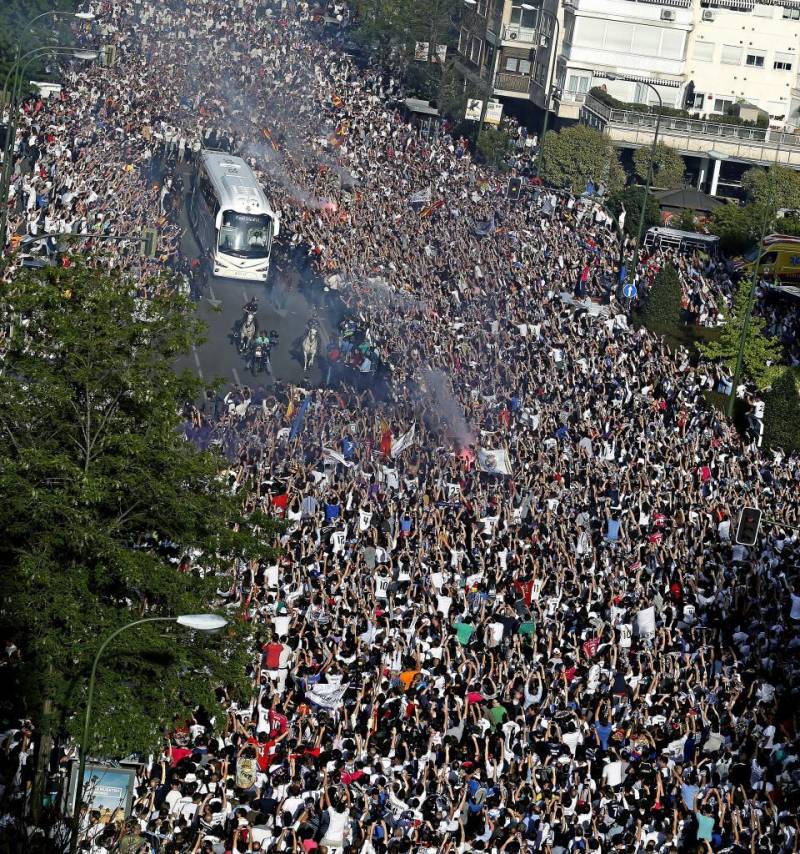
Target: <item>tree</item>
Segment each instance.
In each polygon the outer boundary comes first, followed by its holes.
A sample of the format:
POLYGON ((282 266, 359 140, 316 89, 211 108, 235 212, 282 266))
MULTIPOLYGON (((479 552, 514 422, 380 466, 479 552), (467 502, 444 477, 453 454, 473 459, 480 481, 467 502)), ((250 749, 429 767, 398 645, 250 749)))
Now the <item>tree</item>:
POLYGON ((782 208, 793 209, 800 209, 800 174, 791 168, 782 166, 773 166, 768 169, 757 167, 747 170, 742 177, 742 186, 746 191, 750 200, 761 207, 767 206, 774 211, 782 208))
MULTIPOLYGON (((644 187, 631 186, 611 195, 609 202, 609 206, 617 218, 624 207, 626 214, 624 222, 624 230, 629 235, 635 235, 638 230, 644 196, 644 187)), ((660 209, 657 201, 652 195, 648 194, 644 225, 645 232, 650 227, 657 226, 660 222, 660 209)))
POLYGON ((574 192, 583 193, 590 178, 596 185, 603 182, 610 193, 621 190, 625 182, 625 176, 617 152, 608 136, 588 126, 577 124, 558 131, 548 131, 543 141, 543 167, 541 173, 542 180, 559 187, 569 186, 574 192))
MULTIPOLYGON (((666 188, 678 186, 682 184, 685 172, 685 165, 682 157, 676 150, 658 141, 653 160, 653 167, 652 186, 666 188)), ((633 162, 636 175, 643 184, 647 180, 651 151, 651 146, 635 149, 633 156, 633 162)))
POLYGON ((641 318, 646 327, 657 334, 673 333, 680 323, 682 306, 682 295, 680 281, 677 271, 673 265, 667 264, 656 275, 652 285, 645 297, 641 318))
POLYGON ((796 368, 784 368, 774 381, 771 389, 764 398, 765 405, 764 424, 764 443, 773 448, 780 448, 787 454, 800 451, 800 370, 796 368))
POLYGON ((477 148, 487 162, 496 166, 501 159, 513 148, 513 139, 505 129, 501 127, 493 127, 485 124, 483 130, 477 140, 477 148))
MULTIPOLYGON (((709 226, 710 233, 720 236, 720 247, 725 254, 732 255, 738 255, 743 253, 759 242, 762 229, 764 225, 765 210, 762 206, 755 204, 741 206, 734 204, 727 204, 714 209, 709 226)), ((767 229, 769 229, 770 214, 767 210, 767 229)))
MULTIPOLYGON (((760 389, 768 388, 782 370, 778 365, 783 355, 779 342, 766 336, 765 331, 766 321, 761 317, 752 314, 749 322, 743 357, 743 372, 760 389)), ((751 282, 744 278, 738 285, 731 310, 723 310, 725 321, 718 338, 706 344, 698 344, 701 355, 710 360, 722 360, 732 375, 735 372, 741 337, 750 299, 751 282)))
POLYGON ((682 209, 678 215, 672 218, 670 222, 670 226, 676 229, 691 232, 697 232, 696 212, 690 209, 682 209))
MULTIPOLYGON (((220 455, 199 450, 181 436, 183 405, 200 394, 199 382, 187 373, 177 374, 171 367, 176 357, 200 339, 200 325, 183 299, 167 295, 141 304, 130 283, 81 262, 70 267, 23 273, 9 284, 0 303, 3 315, 26 319, 5 342, 5 369, 0 377, 0 562, 4 568, 1 631, 20 648, 20 666, 6 669, 6 700, 17 704, 4 710, 32 717, 42 740, 40 750, 46 764, 50 736, 61 729, 74 734, 80 729, 88 670, 99 644, 111 631, 143 615, 173 615, 214 610, 220 579, 214 575, 240 559, 271 556, 276 525, 259 514, 244 519, 240 500, 232 495, 222 474, 230 466, 220 455), (184 573, 174 564, 192 548, 196 565, 184 573)), ((223 685, 233 696, 246 697, 247 631, 235 620, 223 634, 207 639, 168 624, 145 625, 131 631, 109 648, 99 669, 93 746, 95 755, 120 756, 157 747, 164 727, 201 705, 212 713, 219 710, 215 689, 223 685)))

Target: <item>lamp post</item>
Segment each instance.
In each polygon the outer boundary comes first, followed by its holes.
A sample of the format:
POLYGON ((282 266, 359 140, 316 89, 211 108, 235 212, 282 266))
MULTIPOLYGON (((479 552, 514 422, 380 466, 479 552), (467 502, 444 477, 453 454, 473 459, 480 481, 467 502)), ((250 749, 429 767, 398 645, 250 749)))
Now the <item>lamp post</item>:
MULTIPOLYGON (((544 112, 539 147, 536 164, 536 174, 540 176, 544 159, 544 142, 548 124, 551 95, 551 77, 554 73, 560 33, 560 23, 557 15, 542 8, 540 12, 540 17, 537 21, 537 28, 542 15, 546 16, 552 19, 554 23, 554 29, 551 54, 547 66, 544 90, 544 112)), ((537 51, 541 44, 537 42, 537 51)))
POLYGON ((85 772, 86 758, 89 747, 91 731, 91 715, 97 668, 103 652, 116 637, 128 629, 148 623, 159 622, 172 622, 194 630, 212 632, 222 629, 229 622, 224 618, 214 614, 194 614, 175 617, 152 617, 140 619, 121 626, 107 637, 100 646, 93 661, 88 689, 83 733, 79 748, 80 753, 75 798, 73 804, 73 824, 69 850, 70 854, 76 854, 80 827, 80 806, 83 790, 83 777, 85 772))
MULTIPOLYGON (((638 255, 641 243, 647 206, 653 175, 655 158, 659 132, 661 115, 663 108, 663 99, 654 84, 637 80, 654 92, 658 100, 659 106, 656 119, 655 131, 652 143, 640 215, 634 247, 632 263, 628 272, 631 280, 635 274, 635 268, 638 261, 638 255)), ((612 75, 606 75, 606 79, 613 80, 625 80, 625 78, 612 75)))
POLYGON ((8 108, 9 117, 6 129, 2 175, 0 182, 0 266, 5 252, 8 212, 8 195, 10 182, 11 162, 16 135, 17 113, 17 102, 22 86, 23 73, 30 63, 39 57, 51 53, 62 55, 70 55, 79 59, 91 60, 98 56, 97 51, 83 49, 76 46, 57 46, 35 48, 20 56, 17 47, 17 56, 6 77, 3 91, 7 91, 13 74, 14 81, 11 87, 8 108))

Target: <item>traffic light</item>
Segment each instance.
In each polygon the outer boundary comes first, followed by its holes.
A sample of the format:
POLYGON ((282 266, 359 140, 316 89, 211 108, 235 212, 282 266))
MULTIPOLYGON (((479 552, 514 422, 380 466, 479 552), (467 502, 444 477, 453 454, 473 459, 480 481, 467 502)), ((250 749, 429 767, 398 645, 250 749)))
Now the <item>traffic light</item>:
POLYGON ((144 257, 153 258, 156 256, 158 238, 156 230, 152 228, 144 228, 142 232, 142 254, 144 257))
POLYGON ((735 536, 735 542, 741 545, 749 546, 753 546, 757 539, 761 523, 762 513, 759 509, 751 507, 744 507, 740 513, 735 536))
POLYGON ((509 179, 507 189, 507 198, 514 201, 519 200, 521 194, 522 184, 521 178, 517 177, 513 177, 509 179))

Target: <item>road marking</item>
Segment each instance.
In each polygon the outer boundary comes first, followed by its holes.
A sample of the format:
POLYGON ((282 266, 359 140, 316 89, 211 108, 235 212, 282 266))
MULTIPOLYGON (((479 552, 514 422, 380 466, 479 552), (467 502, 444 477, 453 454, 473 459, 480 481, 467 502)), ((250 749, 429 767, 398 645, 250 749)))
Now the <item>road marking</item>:
POLYGON ((213 300, 217 300, 212 286, 210 281, 209 280, 208 286, 208 290, 213 300))
POLYGON ((238 386, 241 386, 242 384, 240 379, 236 368, 233 368, 232 371, 234 378, 235 381, 238 386))

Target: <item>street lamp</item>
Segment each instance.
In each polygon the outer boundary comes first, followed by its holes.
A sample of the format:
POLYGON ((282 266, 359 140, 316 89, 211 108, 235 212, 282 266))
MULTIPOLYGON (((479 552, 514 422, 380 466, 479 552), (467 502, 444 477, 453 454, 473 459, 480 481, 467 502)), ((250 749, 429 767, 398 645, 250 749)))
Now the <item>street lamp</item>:
MULTIPOLYGON (((651 146, 649 162, 636 238, 630 273, 631 277, 634 275, 643 233, 647 204, 653 175, 655 158, 659 132, 661 115, 663 110, 663 100, 657 88, 652 84, 645 81, 637 80, 633 82, 641 83, 653 91, 658 99, 659 107, 657 114, 653 141, 651 146)), ((626 78, 613 75, 598 75, 610 80, 625 80, 626 78)))
MULTIPOLYGON (((544 90, 544 113, 536 165, 536 174, 541 175, 544 158, 544 143, 547 130, 551 96, 551 79, 554 73, 560 33, 560 23, 557 15, 541 7, 539 18, 537 20, 537 30, 539 30, 539 24, 543 15, 551 18, 554 22, 554 29, 551 55, 548 61, 544 90)), ((539 40, 537 44, 537 51, 541 45, 539 40)))
POLYGON ((97 667, 103 653, 110 643, 119 635, 129 629, 143 624, 157 622, 173 622, 190 629, 206 632, 220 631, 229 621, 218 615, 207 613, 183 615, 176 617, 152 617, 140 619, 121 626, 107 637, 100 646, 94 658, 89 682, 83 734, 79 747, 80 755, 75 797, 73 804, 73 824, 69 848, 70 854, 76 854, 80 827, 80 805, 83 792, 83 778, 85 771, 86 758, 89 747, 91 730, 91 714, 97 667))

